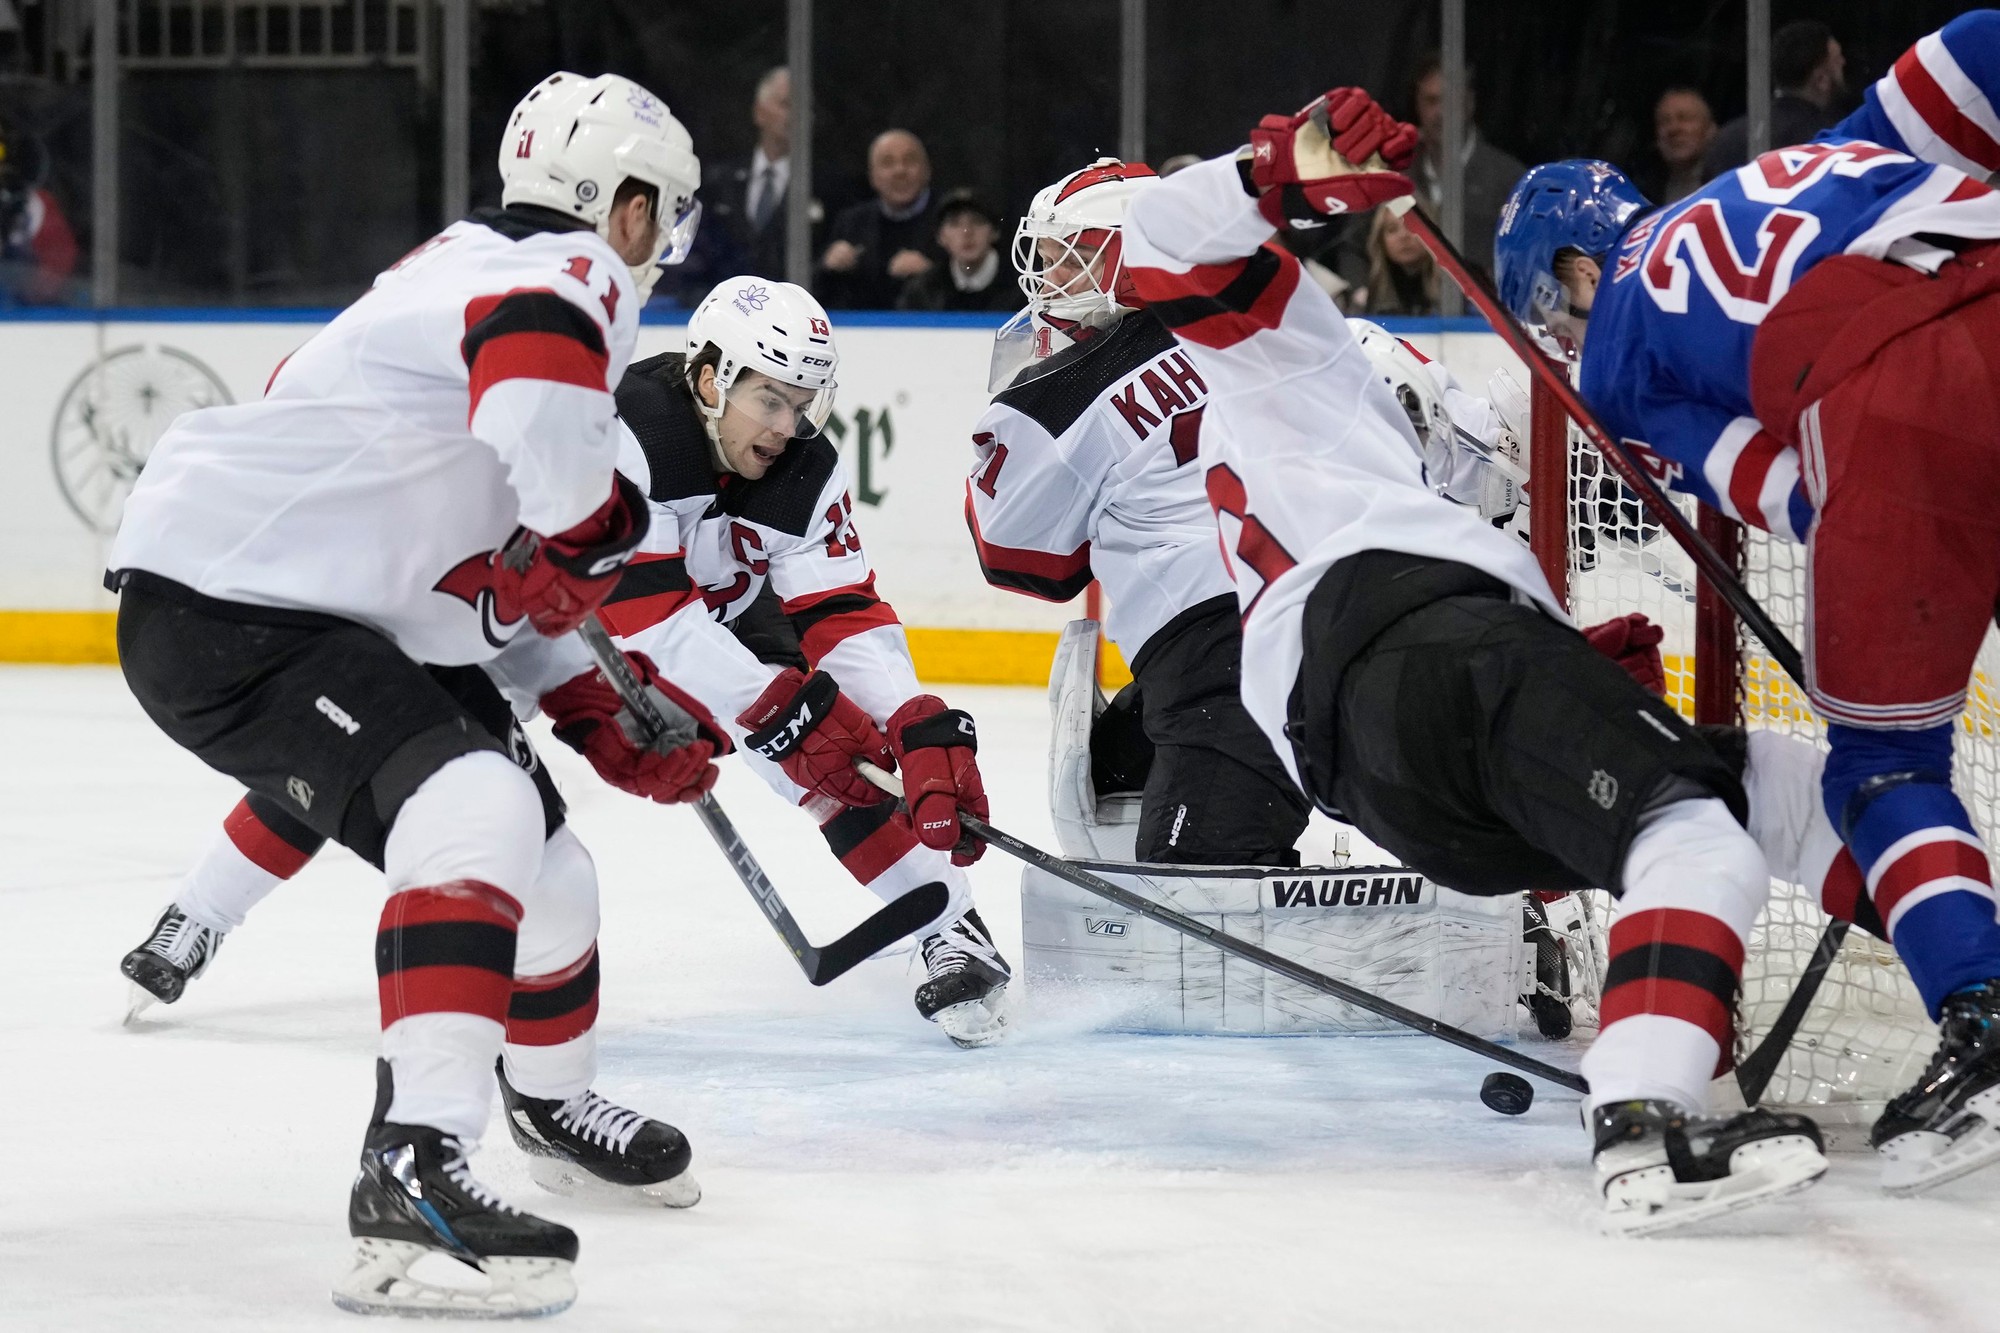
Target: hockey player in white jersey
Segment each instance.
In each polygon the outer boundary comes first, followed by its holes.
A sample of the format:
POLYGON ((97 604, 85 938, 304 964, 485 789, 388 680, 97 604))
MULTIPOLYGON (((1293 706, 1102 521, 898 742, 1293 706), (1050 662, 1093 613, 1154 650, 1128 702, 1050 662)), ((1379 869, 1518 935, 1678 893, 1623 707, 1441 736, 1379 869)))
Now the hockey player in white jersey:
MULTIPOLYGON (((724 726, 766 783, 817 817, 834 853, 857 880, 889 900, 934 881, 952 892, 947 914, 919 943, 927 972, 915 995, 917 1010, 961 1046, 986 1045, 1003 1034, 1009 968, 974 907, 949 822, 926 846, 880 792, 853 773, 855 756, 900 768, 947 821, 957 800, 984 814, 970 721, 919 687, 902 627, 875 589, 873 571, 853 522, 844 467, 820 431, 833 404, 838 359, 827 314, 802 287, 747 276, 722 282, 691 316, 685 351, 632 365, 617 387, 619 472, 648 494, 652 526, 599 615, 623 647, 642 654, 724 726), (781 598, 781 632, 805 669, 773 670, 725 627, 756 602, 767 585, 781 598), (910 776, 913 739, 936 717, 948 717, 948 801, 920 751, 910 776)), ((253 791, 231 814, 203 860, 189 873, 150 939, 122 961, 140 995, 171 1003, 258 901, 305 865, 324 840, 253 791)), ((583 748, 597 738, 558 725, 558 737, 583 748)))
POLYGON ((1746 804, 1736 774, 1685 722, 1574 633, 1525 546, 1431 492, 1409 423, 1328 299, 1271 238, 1276 226, 1310 226, 1408 194, 1410 182, 1390 168, 1409 160, 1415 137, 1356 89, 1334 90, 1296 115, 1265 117, 1248 149, 1186 169, 1133 203, 1125 247, 1139 294, 1192 351, 1217 407, 1201 440, 1207 487, 1236 577, 1244 624, 1244 702, 1304 792, 1440 883, 1477 894, 1598 885, 1622 897, 1602 1001, 1602 1029, 1584 1059, 1588 1123, 1609 1226, 1629 1232, 1657 1230, 1773 1198, 1808 1185, 1826 1170, 1818 1130, 1807 1118, 1753 1110, 1722 1119, 1704 1115, 1709 1078, 1728 1061, 1745 939, 1769 891, 1767 862, 1739 822, 1746 804))
POLYGON ((993 402, 972 435, 977 462, 967 484, 966 518, 987 582, 1048 601, 1070 601, 1096 578, 1109 598, 1107 632, 1132 668, 1134 680, 1097 721, 1092 743, 1099 785, 1143 786, 1135 852, 1140 860, 1177 863, 1295 865, 1310 810, 1239 703, 1240 642, 1231 580, 1221 558, 1196 459, 1210 390, 1195 362, 1134 294, 1121 254, 1121 231, 1128 206, 1161 183, 1149 166, 1106 159, 1068 175, 1039 192, 1016 230, 1014 260, 1029 305, 996 338, 993 402))
POLYGON ((500 153, 505 208, 451 226, 379 277, 373 289, 286 360, 261 401, 187 414, 161 440, 131 497, 109 559, 123 672, 143 708, 170 737, 320 837, 336 839, 383 869, 390 891, 375 945, 383 1030, 377 1099, 349 1202, 356 1257, 334 1300, 356 1312, 518 1316, 558 1311, 573 1300, 574 1233, 509 1207, 471 1175, 466 1160, 486 1123, 497 1060, 509 1108, 569 1186, 589 1184, 669 1204, 693 1202, 680 1132, 594 1094, 597 889, 589 858, 507 750, 513 727, 493 679, 540 700, 559 725, 589 730, 599 773, 656 800, 688 799, 714 782, 711 739, 659 754, 624 739, 615 700, 570 632, 606 598, 649 524, 643 495, 614 473, 613 389, 631 353, 640 305, 667 250, 688 237, 700 171, 685 131, 658 100, 625 78, 554 75, 517 106, 500 153), (409 1269, 436 1252, 486 1273, 483 1289, 437 1286, 409 1269))

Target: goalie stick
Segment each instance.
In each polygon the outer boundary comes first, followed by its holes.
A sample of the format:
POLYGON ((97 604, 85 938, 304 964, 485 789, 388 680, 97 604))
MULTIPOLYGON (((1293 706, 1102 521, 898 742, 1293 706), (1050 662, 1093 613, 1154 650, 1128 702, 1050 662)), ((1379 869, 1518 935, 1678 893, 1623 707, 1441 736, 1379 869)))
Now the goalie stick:
MULTIPOLYGON (((926 883, 887 904, 849 932, 823 946, 812 945, 748 847, 711 793, 693 803, 696 814, 813 986, 823 986, 890 945, 937 919, 949 904, 949 892, 941 882, 926 883)), ((651 740, 666 738, 682 744, 696 737, 696 719, 676 707, 670 714, 644 688, 599 621, 591 617, 577 631, 602 673, 651 740)))
MULTIPOLYGON (((1547 391, 1553 394, 1603 459, 1710 580, 1712 585, 1804 693, 1805 674, 1801 654, 1746 589, 1729 563, 1702 536, 1625 447, 1611 436, 1567 376, 1504 306, 1487 280, 1472 269, 1455 245, 1408 198, 1388 204, 1402 213, 1404 224, 1420 238, 1436 260, 1547 391)), ((1832 918, 1827 925, 1814 954, 1766 1037, 1736 1068, 1736 1079, 1746 1105, 1756 1107, 1848 933, 1849 923, 1832 918)))
MULTIPOLYGON (((1394 1022, 1575 1092, 1587 1093, 1588 1085, 1582 1077, 1399 1005, 1207 925, 1084 870, 1075 863, 1047 853, 961 809, 958 820, 969 833, 1065 881, 1178 932, 1307 987, 1394 1022)), ((901 782, 893 775, 866 760, 856 760, 856 769, 870 782, 900 799, 903 794, 901 782)))

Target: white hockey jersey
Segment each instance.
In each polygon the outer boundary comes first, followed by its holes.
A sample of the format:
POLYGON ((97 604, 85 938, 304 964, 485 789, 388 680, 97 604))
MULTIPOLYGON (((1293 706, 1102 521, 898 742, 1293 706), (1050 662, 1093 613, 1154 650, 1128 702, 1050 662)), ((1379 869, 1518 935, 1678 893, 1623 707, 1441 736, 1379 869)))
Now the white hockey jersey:
POLYGON ((1125 227, 1125 258, 1149 307, 1191 351, 1212 397, 1200 442, 1206 485, 1234 576, 1244 621, 1242 692, 1246 707, 1297 781, 1297 763, 1285 731, 1288 702, 1301 667, 1303 605, 1330 565, 1365 550, 1388 550, 1465 563, 1491 574, 1568 623, 1527 547, 1428 489, 1407 415, 1374 370, 1327 293, 1302 277, 1299 261, 1279 246, 1243 186, 1232 154, 1184 169, 1134 200, 1125 227))
POLYGON ((1070 601, 1096 577, 1110 598, 1106 631, 1130 662, 1173 616, 1232 589, 1195 461, 1210 391, 1203 373, 1161 322, 1144 312, 1126 316, 1109 334, 1069 349, 1037 378, 996 395, 972 437, 979 461, 967 483, 966 517, 988 583, 1052 601, 1070 601))
POLYGON ((635 344, 638 305, 627 267, 601 238, 540 210, 509 209, 454 224, 378 276, 372 289, 283 362, 260 401, 187 413, 162 437, 129 500, 108 561, 112 570, 146 569, 220 600, 328 613, 377 628, 418 662, 454 665, 491 660, 513 639, 533 633, 520 609, 496 603, 490 580, 493 559, 518 525, 549 535, 581 523, 611 495, 616 450, 613 394, 635 344))
POLYGON ((921 690, 903 630, 892 608, 876 594, 873 571, 854 524, 846 472, 835 447, 824 438, 793 440, 777 464, 756 481, 723 474, 682 377, 683 358, 669 353, 634 365, 618 387, 620 470, 647 492, 653 511, 649 536, 600 614, 625 647, 646 652, 670 679, 701 701, 739 741, 735 719, 775 676, 724 625, 747 609, 768 580, 796 628, 808 663, 831 674, 850 698, 880 723, 921 690))

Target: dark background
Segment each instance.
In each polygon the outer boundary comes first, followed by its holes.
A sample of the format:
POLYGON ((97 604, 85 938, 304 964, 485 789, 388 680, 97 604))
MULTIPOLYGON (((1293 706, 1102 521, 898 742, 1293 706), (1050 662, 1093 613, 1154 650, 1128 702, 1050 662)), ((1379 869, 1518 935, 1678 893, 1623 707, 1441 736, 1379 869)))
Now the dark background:
MULTIPOLYGON (((409 69, 133 71, 124 84, 122 303, 327 305, 347 302, 384 266, 437 228, 440 132, 435 84, 409 69)), ((1012 214, 1041 186, 1117 145, 1119 36, 1116 0, 991 0, 978 6, 922 0, 821 0, 816 25, 816 192, 830 212, 864 194, 865 145, 884 127, 911 128, 930 146, 938 189, 973 184, 1012 214)), ((1721 122, 1743 111, 1743 3, 1481 1, 1465 7, 1480 132, 1525 162, 1590 153, 1639 169, 1650 154, 1652 101, 1670 83, 1701 87, 1721 122)), ((783 0, 494 0, 474 6, 471 143, 474 202, 497 201, 494 146, 513 102, 555 68, 627 74, 666 98, 709 163, 747 154, 754 141, 747 112, 757 78, 786 54, 783 0)), ((1151 0, 1148 22, 1148 155, 1155 163, 1182 152, 1213 154, 1240 142, 1260 114, 1291 109, 1325 87, 1359 83, 1407 116, 1410 73, 1437 41, 1437 4, 1371 0, 1151 0)), ((0 55, 0 114, 38 137, 47 184, 67 210, 88 258, 90 210, 90 84, 40 56, 34 28, 47 6, 29 6, 27 40, 0 55)), ((1805 16, 1825 20, 1845 47, 1854 98, 1913 40, 1971 6, 1914 1, 1776 2, 1773 26, 1805 16)))

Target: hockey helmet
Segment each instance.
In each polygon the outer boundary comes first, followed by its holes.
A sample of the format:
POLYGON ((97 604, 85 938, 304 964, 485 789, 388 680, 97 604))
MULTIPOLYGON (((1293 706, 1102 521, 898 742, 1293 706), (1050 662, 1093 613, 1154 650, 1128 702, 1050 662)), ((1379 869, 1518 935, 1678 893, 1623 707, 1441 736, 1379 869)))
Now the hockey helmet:
POLYGON ((1372 364, 1377 379, 1384 383, 1409 419, 1419 445, 1419 456, 1435 476, 1443 477, 1443 466, 1450 456, 1455 428, 1439 378, 1433 373, 1429 359, 1376 323, 1360 318, 1348 318, 1348 327, 1372 364))
POLYGON ((1028 305, 1003 326, 996 338, 991 387, 998 391, 1059 351, 1115 324, 1130 310, 1142 305, 1122 261, 1122 228, 1131 199, 1159 179, 1150 166, 1106 157, 1068 175, 1039 191, 1019 221, 1012 241, 1011 258, 1028 305))
POLYGON ((631 80, 610 74, 589 78, 562 71, 543 80, 515 106, 498 156, 505 205, 532 204, 576 217, 606 236, 617 187, 631 177, 656 190, 655 220, 660 230, 654 253, 644 264, 629 266, 642 301, 649 295, 663 263, 678 263, 686 256, 699 223, 700 166, 687 131, 659 99, 631 80))
POLYGON ((826 311, 804 287, 754 276, 731 277, 711 290, 689 318, 686 343, 689 369, 710 345, 720 354, 715 366, 718 400, 712 408, 695 393, 696 404, 712 423, 720 420, 727 401, 772 429, 782 429, 795 438, 813 437, 824 428, 835 400, 838 357, 826 311), (813 394, 805 406, 779 405, 775 395, 757 393, 739 378, 746 369, 813 394))
POLYGON ((1547 324, 1551 315, 1565 312, 1568 305, 1554 271, 1555 255, 1568 248, 1596 258, 1610 251, 1638 215, 1653 206, 1626 175, 1606 161, 1571 158, 1534 167, 1520 179, 1504 205, 1495 239, 1496 283, 1502 301, 1517 318, 1530 325, 1547 324))

